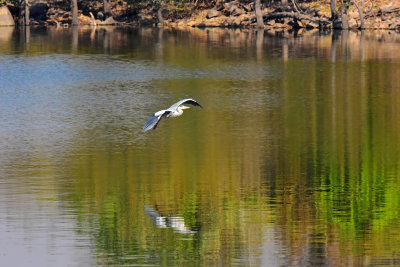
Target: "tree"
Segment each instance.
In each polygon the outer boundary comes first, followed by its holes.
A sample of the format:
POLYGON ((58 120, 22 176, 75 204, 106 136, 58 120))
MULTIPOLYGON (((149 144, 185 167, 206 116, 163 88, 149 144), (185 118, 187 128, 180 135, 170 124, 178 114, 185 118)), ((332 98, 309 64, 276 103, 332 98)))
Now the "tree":
POLYGON ((16 3, 19 4, 20 11, 19 18, 19 24, 22 26, 26 26, 30 25, 30 20, 29 5, 29 1, 27 0, 21 0, 16 3))
POLYGON ((162 13, 163 4, 162 0, 153 0, 153 3, 154 7, 157 11, 157 22, 158 24, 162 24, 164 23, 164 19, 162 13))
POLYGON ((264 24, 263 17, 261 9, 261 4, 260 0, 254 0, 255 6, 255 12, 257 24, 257 28, 264 28, 264 24))
POLYGON ((71 0, 72 19, 72 25, 75 26, 79 25, 78 16, 78 7, 77 0, 71 0))
POLYGON ((341 0, 341 17, 342 23, 341 28, 344 29, 348 29, 349 27, 348 11, 350 3, 350 0, 341 0))
POLYGON ((29 1, 27 0, 24 1, 25 3, 24 7, 25 11, 24 24, 26 25, 30 25, 30 18, 29 5, 29 1))
POLYGON ((356 7, 358 9, 360 20, 360 28, 363 29, 365 28, 364 21, 363 9, 364 5, 364 0, 361 0, 361 5, 357 5, 359 4, 355 1, 357 0, 352 0, 352 2, 356 7))
POLYGON ((331 16, 331 20, 332 22, 337 20, 338 19, 338 15, 337 11, 336 2, 338 0, 331 0, 330 2, 331 16))
POLYGON ((103 0, 103 7, 104 17, 107 18, 111 16, 111 0, 103 0))

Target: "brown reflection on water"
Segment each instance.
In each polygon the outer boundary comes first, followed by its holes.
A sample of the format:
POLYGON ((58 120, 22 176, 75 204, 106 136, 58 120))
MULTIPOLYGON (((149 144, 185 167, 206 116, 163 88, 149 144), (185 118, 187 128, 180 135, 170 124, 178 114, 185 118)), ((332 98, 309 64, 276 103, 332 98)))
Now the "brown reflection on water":
MULTIPOLYGON (((94 257, 100 265, 251 265, 262 266, 371 265, 398 261, 400 204, 399 187, 400 120, 399 110, 400 64, 395 52, 399 47, 398 36, 387 33, 347 32, 328 35, 312 32, 293 33, 212 29, 127 29, 121 28, 75 29, 51 28, 43 30, 31 28, 28 46, 20 42, 21 35, 15 31, 1 47, 11 47, 0 54, 13 82, 0 78, 10 89, 2 87, 1 113, 4 117, 0 122, 0 176, 1 180, 0 209, 0 230, 27 239, 33 247, 36 234, 46 235, 47 224, 66 220, 66 224, 57 224, 49 234, 58 237, 72 236, 67 245, 58 243, 57 250, 67 246, 72 251, 81 246, 89 249, 88 263, 94 257), (141 125, 152 112, 167 107, 178 99, 191 96, 197 99, 205 109, 191 108, 182 117, 162 120, 156 131, 141 133, 141 125), (44 227, 34 228, 29 221, 43 223, 44 227), (37 58, 49 64, 28 64, 37 58), (19 70, 29 74, 29 79, 17 75, 19 70), (21 217, 12 217, 15 204, 21 217), (51 213, 43 209, 51 205, 51 213), (53 72, 53 67, 64 71, 53 72)), ((47 254, 60 261, 59 252, 47 254)))

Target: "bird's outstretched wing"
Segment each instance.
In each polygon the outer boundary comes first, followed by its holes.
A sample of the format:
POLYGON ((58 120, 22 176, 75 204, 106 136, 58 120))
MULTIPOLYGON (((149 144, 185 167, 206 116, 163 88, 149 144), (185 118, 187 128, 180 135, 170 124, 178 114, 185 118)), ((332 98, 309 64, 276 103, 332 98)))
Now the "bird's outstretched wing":
POLYGON ((156 129, 157 126, 161 119, 170 113, 170 111, 164 110, 157 112, 149 117, 149 118, 143 127, 143 131, 145 132, 151 129, 156 129))
POLYGON ((173 110, 180 106, 180 105, 187 104, 200 107, 200 108, 204 108, 195 100, 190 98, 186 99, 181 100, 174 104, 170 107, 169 106, 168 110, 173 110))

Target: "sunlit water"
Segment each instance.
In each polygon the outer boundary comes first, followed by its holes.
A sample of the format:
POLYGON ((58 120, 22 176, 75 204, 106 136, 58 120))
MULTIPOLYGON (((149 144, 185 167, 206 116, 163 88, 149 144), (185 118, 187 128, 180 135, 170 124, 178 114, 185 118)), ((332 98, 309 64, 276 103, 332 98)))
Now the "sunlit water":
POLYGON ((85 266, 89 265, 188 266, 325 266, 400 265, 400 53, 400 36, 392 32, 323 34, 316 32, 282 33, 211 29, 189 29, 181 30, 105 28, 91 29, 36 29, 19 30, 0 28, 0 264, 6 266, 85 266), (188 109, 181 117, 162 120, 156 130, 144 133, 140 130, 149 115, 187 97, 195 98, 205 107, 188 109))

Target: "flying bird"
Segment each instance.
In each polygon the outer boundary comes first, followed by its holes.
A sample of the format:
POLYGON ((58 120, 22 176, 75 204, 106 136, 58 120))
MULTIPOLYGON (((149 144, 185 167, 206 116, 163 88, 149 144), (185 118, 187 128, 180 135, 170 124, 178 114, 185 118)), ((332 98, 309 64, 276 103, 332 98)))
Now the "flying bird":
POLYGON ((151 129, 156 129, 157 126, 160 121, 163 117, 169 118, 170 117, 175 117, 179 116, 183 114, 183 109, 187 109, 191 107, 189 107, 184 105, 185 104, 196 106, 202 108, 202 107, 198 102, 193 99, 188 98, 190 99, 184 99, 179 101, 171 106, 167 109, 158 111, 149 117, 143 128, 144 133, 145 132, 151 129))

